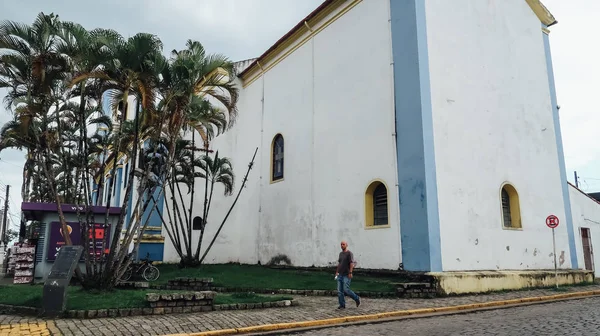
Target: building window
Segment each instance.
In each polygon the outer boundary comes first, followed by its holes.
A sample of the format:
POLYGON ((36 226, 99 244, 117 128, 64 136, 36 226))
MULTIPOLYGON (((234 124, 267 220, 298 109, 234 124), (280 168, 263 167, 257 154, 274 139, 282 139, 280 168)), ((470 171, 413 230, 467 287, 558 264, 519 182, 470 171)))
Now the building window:
POLYGON ((388 217, 387 194, 387 190, 384 184, 380 183, 375 189, 373 196, 374 220, 374 225, 388 225, 388 217))
POLYGON ((501 194, 501 201, 502 217, 503 227, 509 229, 518 229, 522 228, 521 222, 520 209, 519 198, 518 194, 516 190, 513 186, 509 184, 502 185, 501 194))
POLYGON ((506 192, 506 188, 502 188, 501 194, 502 210, 503 219, 503 223, 505 227, 512 227, 511 215, 510 210, 510 198, 507 191, 506 192))
POLYGON ((193 218, 193 230, 202 230, 202 218, 199 216, 197 216, 193 218))
POLYGON ((365 222, 367 227, 385 227, 389 226, 388 203, 388 198, 387 189, 384 183, 380 181, 373 181, 368 187, 365 194, 365 222))
POLYGON ((124 180, 123 185, 126 189, 128 180, 129 172, 129 163, 127 163, 125 168, 124 175, 124 180))
POLYGON ((120 184, 121 181, 118 179, 121 177, 123 166, 121 165, 117 165, 116 176, 116 177, 112 183, 112 194, 113 198, 115 195, 116 197, 117 189, 121 187, 120 184))
POLYGON ((272 179, 271 177, 272 182, 278 181, 283 179, 284 175, 284 140, 282 134, 278 134, 273 138, 272 149, 272 179))
POLYGON ((112 178, 109 176, 111 175, 107 175, 104 182, 103 199, 104 200, 102 205, 106 205, 108 201, 109 193, 109 187, 112 183, 112 178))

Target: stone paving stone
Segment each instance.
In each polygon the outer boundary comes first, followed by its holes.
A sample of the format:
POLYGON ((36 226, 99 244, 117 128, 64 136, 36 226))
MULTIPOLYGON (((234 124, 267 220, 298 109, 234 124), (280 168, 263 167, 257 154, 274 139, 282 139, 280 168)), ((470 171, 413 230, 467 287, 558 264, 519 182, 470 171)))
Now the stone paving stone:
POLYGON ((395 335, 412 336, 429 335, 452 336, 487 335, 520 336, 538 335, 549 336, 582 335, 596 336, 600 334, 600 298, 594 297, 580 300, 495 310, 458 315, 443 316, 425 319, 409 319, 383 323, 337 327, 294 333, 290 335, 307 336, 340 336, 344 335, 361 336, 372 336, 395 335))
POLYGON ((32 322, 27 321, 23 323, 0 324, 0 336, 24 335, 26 336, 30 335, 35 336, 46 336, 51 335, 44 321, 32 322))
POLYGON ((153 335, 187 333, 267 324, 322 319, 354 315, 368 314, 410 309, 448 306, 537 296, 554 295, 567 292, 596 290, 600 290, 600 285, 568 287, 559 292, 549 289, 498 293, 487 295, 476 295, 430 299, 385 299, 363 298, 359 309, 349 304, 347 309, 341 311, 337 310, 337 297, 294 297, 301 305, 291 307, 244 310, 234 310, 197 313, 119 317, 111 317, 96 319, 62 319, 48 320, 10 315, 0 315, 0 336, 16 334, 25 335, 23 326, 39 325, 40 329, 52 335, 153 335))

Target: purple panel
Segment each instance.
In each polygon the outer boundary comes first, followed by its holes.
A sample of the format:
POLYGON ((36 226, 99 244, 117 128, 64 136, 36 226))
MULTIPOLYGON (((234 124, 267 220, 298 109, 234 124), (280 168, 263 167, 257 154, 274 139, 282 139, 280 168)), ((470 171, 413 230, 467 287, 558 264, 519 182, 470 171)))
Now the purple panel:
MULTIPOLYGON (((59 248, 65 245, 64 239, 61 228, 60 222, 51 222, 49 236, 47 241, 47 245, 48 252, 46 260, 51 261, 55 261, 59 248)), ((94 242, 90 239, 89 253, 99 256, 102 254, 102 240, 104 237, 107 247, 110 243, 110 226, 105 229, 102 229, 103 224, 95 223, 96 230, 92 232, 96 234, 96 245, 94 249, 94 242)), ((67 224, 72 229, 70 234, 72 245, 82 245, 81 228, 79 222, 67 222, 67 224)), ((82 254, 81 261, 86 257, 82 254)), ((108 247, 104 252, 108 254, 108 247)))

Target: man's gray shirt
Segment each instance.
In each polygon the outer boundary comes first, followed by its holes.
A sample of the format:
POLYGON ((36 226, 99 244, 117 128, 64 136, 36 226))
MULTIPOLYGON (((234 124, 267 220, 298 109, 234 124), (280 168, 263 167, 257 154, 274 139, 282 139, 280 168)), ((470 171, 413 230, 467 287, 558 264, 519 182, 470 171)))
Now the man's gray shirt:
POLYGON ((345 251, 340 252, 338 261, 340 266, 339 267, 339 275, 344 276, 348 276, 348 275, 350 271, 350 264, 354 262, 354 259, 353 254, 351 251, 347 250, 347 251, 343 252, 345 251))

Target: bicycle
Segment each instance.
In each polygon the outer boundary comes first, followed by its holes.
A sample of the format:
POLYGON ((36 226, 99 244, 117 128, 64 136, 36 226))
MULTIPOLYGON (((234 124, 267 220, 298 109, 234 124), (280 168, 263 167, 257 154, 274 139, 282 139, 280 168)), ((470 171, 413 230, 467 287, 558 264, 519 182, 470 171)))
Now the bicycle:
POLYGON ((124 273, 121 278, 122 281, 128 281, 134 273, 137 275, 141 274, 143 278, 147 281, 155 281, 159 278, 160 274, 159 270, 156 266, 152 265, 152 261, 149 258, 149 254, 148 252, 145 259, 141 259, 139 263, 133 263, 133 262, 129 265, 124 273))

